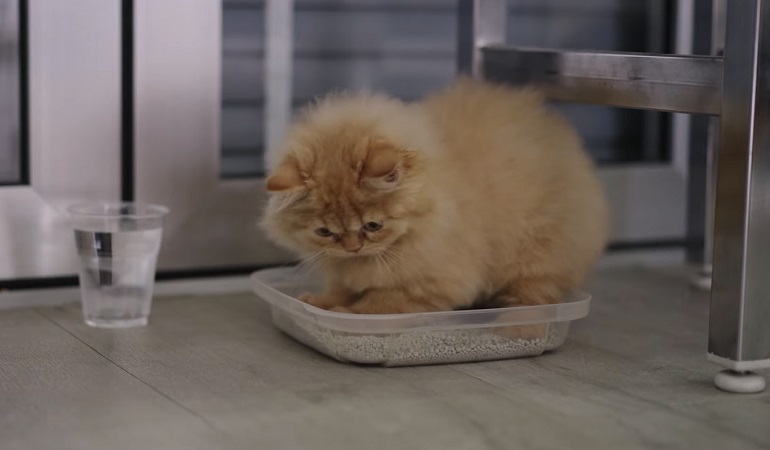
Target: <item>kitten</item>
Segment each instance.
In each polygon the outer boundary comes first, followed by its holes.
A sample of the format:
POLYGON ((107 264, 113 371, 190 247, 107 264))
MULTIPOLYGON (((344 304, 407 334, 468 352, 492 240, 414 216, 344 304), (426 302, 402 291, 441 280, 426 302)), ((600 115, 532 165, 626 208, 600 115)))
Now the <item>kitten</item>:
POLYGON ((262 225, 276 242, 320 263, 326 278, 326 290, 319 295, 304 294, 302 300, 322 308, 355 313, 406 313, 470 308, 475 300, 494 296, 508 305, 534 305, 560 302, 567 289, 579 287, 604 249, 608 232, 607 206, 600 183, 575 131, 565 120, 545 107, 539 92, 494 85, 469 79, 461 80, 420 102, 407 104, 381 95, 333 95, 307 109, 290 129, 277 166, 266 182, 271 195, 262 225))

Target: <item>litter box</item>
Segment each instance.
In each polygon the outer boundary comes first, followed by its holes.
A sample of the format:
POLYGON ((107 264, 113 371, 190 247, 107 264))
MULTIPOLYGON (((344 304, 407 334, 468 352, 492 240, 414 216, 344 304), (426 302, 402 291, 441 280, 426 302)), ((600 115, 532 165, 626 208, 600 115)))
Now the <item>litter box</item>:
POLYGON ((571 321, 586 317, 589 311, 591 298, 587 292, 571 291, 561 304, 470 310, 401 314, 363 315, 332 312, 314 307, 295 298, 304 292, 319 293, 322 288, 321 280, 303 268, 289 268, 262 269, 251 276, 253 291, 269 304, 275 326, 295 339, 316 350, 342 362, 388 366, 400 366, 456 363, 535 356, 560 347, 566 339, 571 321))

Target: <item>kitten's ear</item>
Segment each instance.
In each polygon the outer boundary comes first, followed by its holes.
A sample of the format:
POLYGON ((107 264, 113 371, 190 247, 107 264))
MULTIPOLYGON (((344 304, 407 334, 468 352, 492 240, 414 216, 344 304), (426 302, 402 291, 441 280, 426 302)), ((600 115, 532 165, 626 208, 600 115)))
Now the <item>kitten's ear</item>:
POLYGON ((367 155, 362 168, 362 176, 368 179, 367 181, 372 187, 381 188, 385 188, 394 187, 398 185, 401 178, 403 169, 402 158, 403 153, 396 147, 385 141, 376 140, 369 142, 367 155))
POLYGON ((303 183, 299 168, 296 161, 293 158, 289 157, 283 160, 273 171, 271 175, 267 178, 266 185, 267 192, 280 192, 302 187, 303 183))

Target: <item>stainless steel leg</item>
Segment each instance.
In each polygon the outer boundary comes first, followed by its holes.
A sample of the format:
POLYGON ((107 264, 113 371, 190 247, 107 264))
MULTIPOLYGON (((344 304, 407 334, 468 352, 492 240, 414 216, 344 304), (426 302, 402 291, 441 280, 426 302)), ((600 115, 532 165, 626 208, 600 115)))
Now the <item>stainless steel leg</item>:
POLYGON ((482 72, 481 55, 480 49, 485 46, 500 45, 505 44, 507 29, 507 0, 458 0, 458 18, 457 65, 458 73, 479 77, 483 76, 482 72))
MULTIPOLYGON (((704 290, 710 290, 712 285, 713 261, 714 215, 716 179, 716 151, 718 147, 719 131, 720 122, 718 117, 698 118, 698 124, 707 128, 705 147, 705 183, 701 186, 705 193, 705 197, 700 199, 701 203, 694 205, 694 214, 700 214, 700 217, 691 218, 693 222, 701 225, 699 232, 703 232, 703 245, 700 260, 702 265, 700 270, 693 279, 693 284, 697 287, 704 290)), ((706 7, 711 9, 711 23, 709 51, 713 56, 723 56, 724 50, 726 11, 726 0, 712 0, 711 5, 699 4, 698 7, 706 7)), ((694 154, 698 149, 692 148, 694 154)), ((693 195, 701 195, 700 191, 693 195)), ((688 201, 689 208, 692 197, 688 201)), ((696 180, 692 180, 694 185, 696 180)))
MULTIPOLYGON (((770 273, 770 191, 770 74, 770 0, 727 1, 727 20, 724 61, 723 94, 717 173, 712 295, 709 334, 709 359, 732 370, 732 378, 739 380, 738 386, 724 382, 724 375, 716 380, 719 387, 737 392, 747 392, 741 388, 739 374, 770 366, 770 273)), ((764 388, 764 383, 750 377, 745 379, 756 389, 764 388)))
MULTIPOLYGON (((720 119, 716 117, 710 117, 708 128, 707 170, 706 181, 706 206, 704 260, 703 273, 708 276, 708 287, 712 286, 714 239, 714 223, 717 174, 716 169, 716 152, 719 147, 720 131, 720 119)), ((726 21, 726 8, 727 0, 712 0, 712 7, 711 54, 715 56, 724 56, 726 21)))
MULTIPOLYGON (((703 190, 693 194, 687 201, 692 201, 694 196, 704 196, 700 199, 701 205, 688 205, 688 209, 694 206, 701 206, 701 208, 694 208, 701 216, 693 219, 702 228, 697 231, 703 233, 703 244, 700 250, 700 259, 701 267, 691 280, 694 287, 706 291, 710 291, 712 286, 713 263, 714 225, 714 214, 716 190, 716 154, 718 146, 720 119, 716 117, 705 117, 697 119, 697 125, 701 126, 701 132, 704 126, 707 133, 705 141, 705 166, 703 176, 706 180, 697 186, 703 190)), ((691 180, 693 186, 696 180, 691 180)), ((688 215, 694 211, 688 210, 688 215)), ((696 151, 693 147, 690 151, 696 151)), ((692 172, 691 177, 696 176, 692 172)))

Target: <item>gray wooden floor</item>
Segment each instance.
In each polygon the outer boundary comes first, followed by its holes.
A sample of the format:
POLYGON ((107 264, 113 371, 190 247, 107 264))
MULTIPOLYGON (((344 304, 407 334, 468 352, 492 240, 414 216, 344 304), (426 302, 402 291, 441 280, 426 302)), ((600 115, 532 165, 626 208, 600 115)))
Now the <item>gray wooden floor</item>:
POLYGON ((0 314, 0 449, 219 449, 495 449, 770 448, 770 393, 740 396, 717 392, 710 381, 717 368, 705 361, 707 296, 688 291, 685 278, 666 272, 615 269, 602 271, 589 286, 596 299, 590 317, 576 324, 569 340, 559 352, 535 358, 461 365, 390 369, 357 367, 340 364, 301 346, 273 329, 264 306, 251 295, 197 298, 167 298, 156 301, 149 328, 115 331, 92 329, 82 324, 78 306, 5 311, 0 314))

